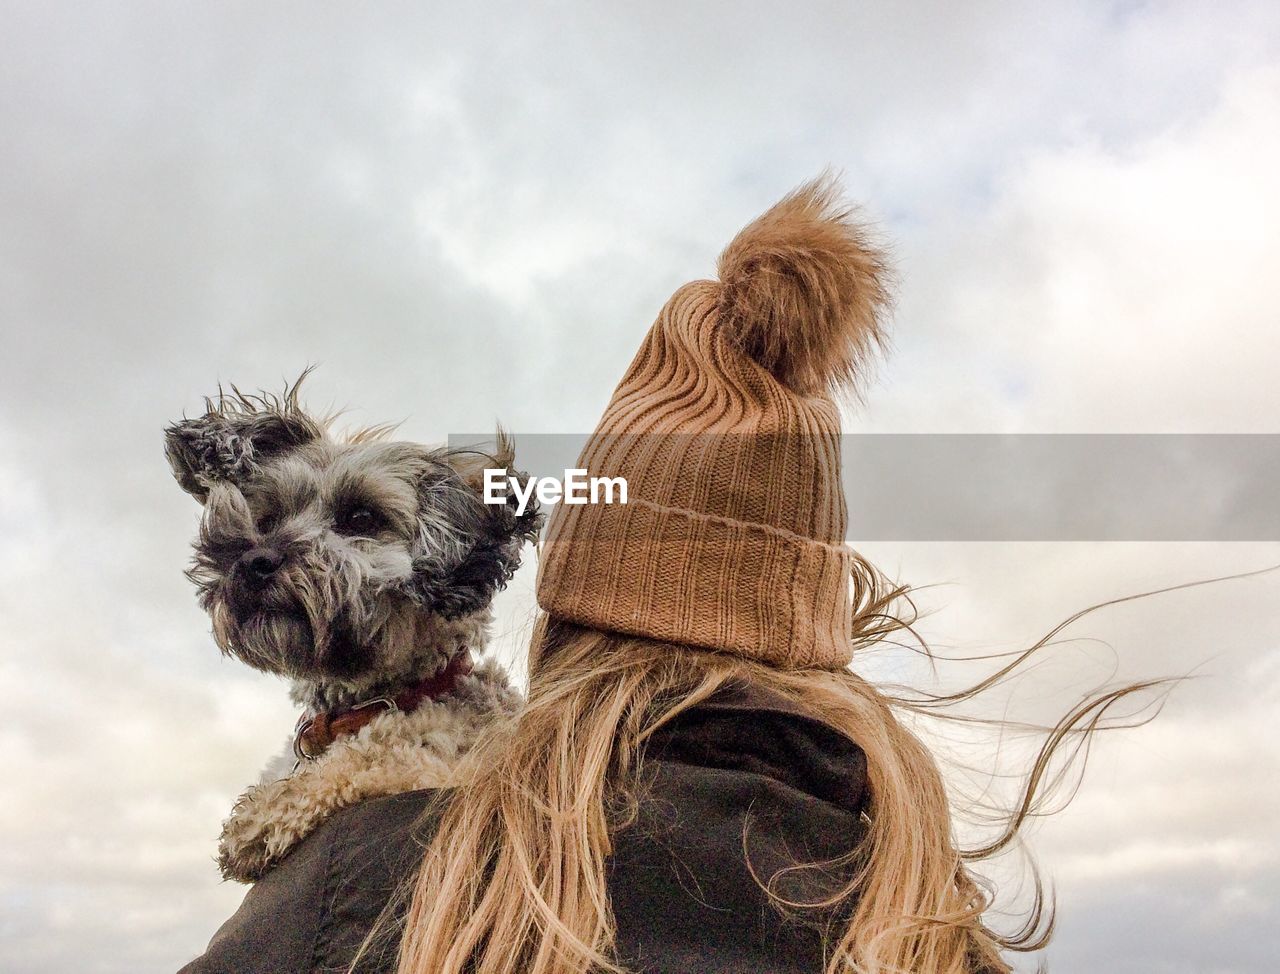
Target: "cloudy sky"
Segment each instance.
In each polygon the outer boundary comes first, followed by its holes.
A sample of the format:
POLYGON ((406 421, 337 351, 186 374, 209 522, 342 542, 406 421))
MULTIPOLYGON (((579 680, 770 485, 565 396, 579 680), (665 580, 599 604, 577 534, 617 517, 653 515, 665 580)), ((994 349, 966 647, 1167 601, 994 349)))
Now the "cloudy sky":
MULTIPOLYGON (((893 353, 847 426, 856 432, 1279 432, 1280 7, 1273 3, 332 4, 0 3, 0 672, 7 709, 0 723, 0 970, 22 973, 171 971, 199 951, 242 894, 219 881, 212 859, 220 819, 294 723, 282 684, 219 658, 182 573, 198 509, 171 481, 160 451, 160 429, 224 381, 271 388, 315 362, 310 403, 351 405, 353 422, 402 420, 404 437, 432 441, 501 421, 518 433, 588 431, 658 307, 678 283, 707 275, 732 232, 788 189, 831 164, 893 244, 901 280, 893 353)), ((1280 700, 1280 574, 1145 599, 1092 616, 1017 691, 1040 714, 1059 712, 1100 680, 1194 673, 1152 725, 1100 740, 1075 804, 1031 837, 1060 902, 1060 933, 1046 956, 1053 969, 1175 974, 1273 971, 1280 948, 1280 750, 1272 721, 1280 700)), ((1278 543, 874 543, 865 552, 923 592, 928 637, 959 656, 1023 646, 1073 610, 1117 595, 1280 563, 1278 543)), ((530 566, 502 598, 499 647, 514 658, 532 605, 530 566)), ((864 662, 869 674, 928 675, 891 655, 864 662)))

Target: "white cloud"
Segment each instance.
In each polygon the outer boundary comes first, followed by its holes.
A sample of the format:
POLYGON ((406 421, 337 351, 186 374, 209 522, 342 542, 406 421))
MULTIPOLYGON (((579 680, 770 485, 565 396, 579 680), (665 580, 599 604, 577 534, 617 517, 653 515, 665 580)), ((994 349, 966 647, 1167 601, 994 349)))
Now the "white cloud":
POLYGON ((904 352, 895 359, 870 419, 883 428, 901 428, 906 421, 928 429, 1058 432, 1273 432, 1280 428, 1280 408, 1269 379, 1280 345, 1272 311, 1280 300, 1280 285, 1268 269, 1280 263, 1280 244, 1270 229, 1280 217, 1280 195, 1270 174, 1280 165, 1280 134, 1272 121, 1280 110, 1280 69, 1265 68, 1229 76, 1219 102, 1204 115, 1181 119, 1149 137, 1115 148, 1093 138, 1064 149, 1031 148, 1006 175, 1006 182, 983 213, 958 225, 936 224, 913 238, 904 273, 922 286, 908 289, 899 331, 904 352))
MULTIPOLYGON (((564 11, 282 7, 9 11, 0 65, 0 116, 9 164, 0 180, 0 289, 7 347, 1 360, 0 677, 10 696, 0 751, 10 785, 0 806, 0 966, 12 971, 164 970, 199 949, 239 895, 217 881, 211 858, 219 819, 293 723, 282 686, 219 659, 180 572, 195 506, 172 485, 159 451, 159 429, 220 379, 268 386, 318 360, 313 402, 355 402, 358 420, 402 419, 411 438, 487 429, 497 417, 517 431, 589 428, 649 321, 676 283, 711 272, 716 251, 746 217, 830 162, 897 241, 904 281, 893 357, 856 428, 904 430, 1274 430, 1280 417, 1273 387, 1277 193, 1280 44, 1275 4, 812 5, 656 5, 564 11)), ((1155 725, 1103 741, 1075 806, 1040 832, 1037 848, 1064 891, 1063 930, 1048 957, 1058 969, 1264 972, 1271 964, 1248 937, 1280 910, 1278 843, 1258 824, 1276 816, 1267 728, 1277 680, 1274 579, 1255 579, 1116 608, 1079 626, 1116 647, 1071 647, 1022 685, 1025 712, 1045 717, 1115 663, 1122 678, 1183 673, 1206 663, 1209 676, 1179 689, 1155 725)), ((1280 561, 1274 545, 884 545, 867 552, 912 582, 963 582, 931 593, 930 638, 969 651, 1020 646, 1078 607, 1129 591, 1280 561)), ((532 607, 530 567, 499 604, 499 652, 516 658, 532 607)), ((867 665, 874 673, 924 676, 916 662, 893 654, 867 665)))

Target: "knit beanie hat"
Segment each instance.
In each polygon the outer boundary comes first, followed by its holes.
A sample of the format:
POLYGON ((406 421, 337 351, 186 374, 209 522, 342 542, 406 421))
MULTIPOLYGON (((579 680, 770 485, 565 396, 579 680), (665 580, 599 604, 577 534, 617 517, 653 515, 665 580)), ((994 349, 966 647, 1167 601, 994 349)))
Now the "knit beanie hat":
POLYGON ((840 475, 840 417, 833 395, 852 383, 866 358, 882 341, 881 320, 888 301, 885 263, 829 178, 819 178, 788 195, 738 234, 718 259, 719 280, 686 283, 668 300, 624 376, 578 462, 592 477, 626 478, 627 503, 560 504, 550 519, 537 580, 537 602, 552 616, 593 628, 731 653, 783 668, 842 668, 852 660, 852 551, 845 543, 846 513, 840 475))

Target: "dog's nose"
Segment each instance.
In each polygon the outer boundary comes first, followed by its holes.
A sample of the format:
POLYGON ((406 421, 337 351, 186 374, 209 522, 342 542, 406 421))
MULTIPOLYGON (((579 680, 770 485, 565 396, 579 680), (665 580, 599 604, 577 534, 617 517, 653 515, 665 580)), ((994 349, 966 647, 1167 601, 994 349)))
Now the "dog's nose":
POLYGON ((238 566, 246 582, 252 587, 261 587, 267 584, 283 563, 285 557, 279 551, 269 548, 256 548, 247 552, 239 558, 238 566))

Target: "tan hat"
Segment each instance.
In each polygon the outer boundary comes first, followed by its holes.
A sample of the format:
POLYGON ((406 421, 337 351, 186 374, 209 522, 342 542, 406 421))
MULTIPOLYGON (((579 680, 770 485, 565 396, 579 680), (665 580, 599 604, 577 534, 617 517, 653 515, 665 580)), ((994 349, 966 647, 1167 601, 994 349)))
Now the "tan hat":
POLYGON ((536 584, 539 604, 553 616, 603 630, 734 653, 781 667, 843 668, 851 660, 851 582, 854 553, 845 543, 846 513, 840 478, 840 417, 833 395, 852 383, 866 357, 882 342, 881 319, 888 302, 885 261, 840 201, 838 185, 822 177, 794 191, 738 234, 718 260, 719 281, 698 281, 682 286, 666 304, 617 388, 578 464, 592 475, 627 479, 627 504, 559 505, 550 521, 536 584))

